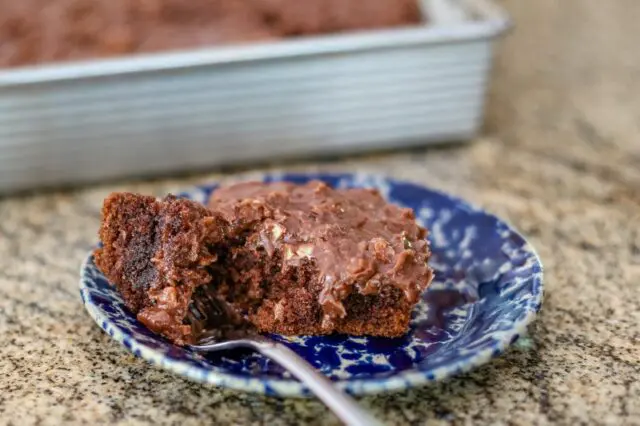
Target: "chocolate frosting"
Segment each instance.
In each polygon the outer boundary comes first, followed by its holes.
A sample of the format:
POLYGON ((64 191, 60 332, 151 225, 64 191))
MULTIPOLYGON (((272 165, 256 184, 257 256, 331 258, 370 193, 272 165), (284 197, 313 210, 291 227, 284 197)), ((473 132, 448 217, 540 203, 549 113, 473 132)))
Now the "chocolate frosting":
POLYGON ((125 55, 134 53, 189 49, 207 46, 269 41, 304 35, 333 33, 342 31, 392 27, 418 24, 421 19, 416 0, 153 0, 0 0, 0 67, 28 65, 63 60, 78 60, 125 55))

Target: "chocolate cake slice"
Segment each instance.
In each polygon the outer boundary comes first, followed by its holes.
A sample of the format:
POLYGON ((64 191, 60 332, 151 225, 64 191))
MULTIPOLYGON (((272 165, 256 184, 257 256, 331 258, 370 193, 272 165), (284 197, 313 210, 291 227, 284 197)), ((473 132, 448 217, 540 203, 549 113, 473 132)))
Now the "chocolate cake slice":
POLYGON ((426 265, 430 253, 424 229, 417 225, 412 211, 389 204, 374 190, 362 189, 335 190, 320 182, 311 182, 305 185, 249 182, 220 189, 210 198, 208 209, 195 202, 169 197, 161 201, 133 194, 113 194, 105 202, 100 234, 105 248, 96 251, 96 263, 121 292, 128 306, 145 325, 179 344, 194 341, 198 332, 187 323, 187 309, 197 287, 204 286, 262 331, 291 335, 342 333, 355 335, 400 336, 407 331, 411 310, 432 278, 432 270, 426 265))
POLYGON ((162 200, 157 200, 153 197, 126 193, 113 193, 105 200, 102 211, 103 218, 99 233, 103 246, 95 250, 95 263, 121 294, 127 307, 151 330, 163 335, 178 344, 183 344, 192 340, 193 336, 192 328, 185 320, 189 303, 196 288, 212 281, 208 268, 216 259, 215 249, 225 243, 226 235, 225 222, 219 215, 192 201, 169 196, 162 200))

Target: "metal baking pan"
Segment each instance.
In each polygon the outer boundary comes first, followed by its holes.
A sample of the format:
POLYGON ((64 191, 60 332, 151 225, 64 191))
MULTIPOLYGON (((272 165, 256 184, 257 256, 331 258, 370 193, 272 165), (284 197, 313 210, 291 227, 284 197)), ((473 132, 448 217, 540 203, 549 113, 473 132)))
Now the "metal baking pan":
POLYGON ((161 54, 129 56, 115 59, 0 70, 0 193, 39 187, 206 168, 213 166, 318 154, 327 155, 360 150, 423 144, 436 141, 468 139, 478 131, 481 122, 487 78, 490 69, 493 39, 509 27, 509 20, 503 10, 487 0, 424 0, 423 7, 429 19, 420 27, 305 38, 268 43, 161 54))

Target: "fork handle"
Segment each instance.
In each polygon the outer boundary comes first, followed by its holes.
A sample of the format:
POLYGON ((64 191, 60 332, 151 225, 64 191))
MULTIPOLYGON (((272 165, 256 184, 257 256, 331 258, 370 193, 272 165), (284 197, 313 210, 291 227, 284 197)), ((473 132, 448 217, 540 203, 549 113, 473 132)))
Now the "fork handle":
POLYGON ((321 400, 348 426, 383 426, 380 422, 366 412, 349 396, 335 387, 326 377, 314 368, 306 361, 285 345, 268 339, 261 339, 254 344, 256 350, 278 363, 302 382, 321 400))

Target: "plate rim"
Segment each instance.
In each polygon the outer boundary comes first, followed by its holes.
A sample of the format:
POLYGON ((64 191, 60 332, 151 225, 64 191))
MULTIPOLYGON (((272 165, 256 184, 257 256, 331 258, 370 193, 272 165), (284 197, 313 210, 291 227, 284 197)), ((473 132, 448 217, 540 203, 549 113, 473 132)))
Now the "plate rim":
MULTIPOLYGON (((522 335, 526 332, 527 327, 536 317, 542 305, 544 294, 544 268, 538 253, 525 236, 507 221, 458 197, 420 183, 395 178, 377 173, 322 172, 300 173, 282 173, 266 172, 259 175, 263 177, 329 177, 364 176, 381 180, 395 184, 405 184, 415 186, 437 194, 455 203, 491 217, 506 226, 523 240, 523 249, 531 253, 539 270, 533 275, 532 296, 525 303, 524 308, 526 313, 498 338, 492 346, 460 358, 455 362, 434 368, 405 370, 388 377, 372 378, 340 379, 333 382, 338 388, 355 395, 367 395, 385 392, 396 392, 420 386, 465 372, 477 367, 502 354, 522 335)), ((254 392, 283 397, 308 397, 311 393, 302 383, 294 379, 271 378, 262 376, 248 377, 226 372, 216 371, 192 365, 183 361, 169 358, 164 353, 136 340, 107 317, 97 308, 92 300, 91 290, 86 283, 94 278, 87 273, 93 254, 92 249, 84 258, 80 271, 80 293, 84 307, 95 322, 111 337, 133 354, 156 366, 193 381, 241 391, 254 392)), ((195 193, 213 185, 219 184, 220 180, 210 180, 192 186, 180 194, 195 197, 195 193)))

